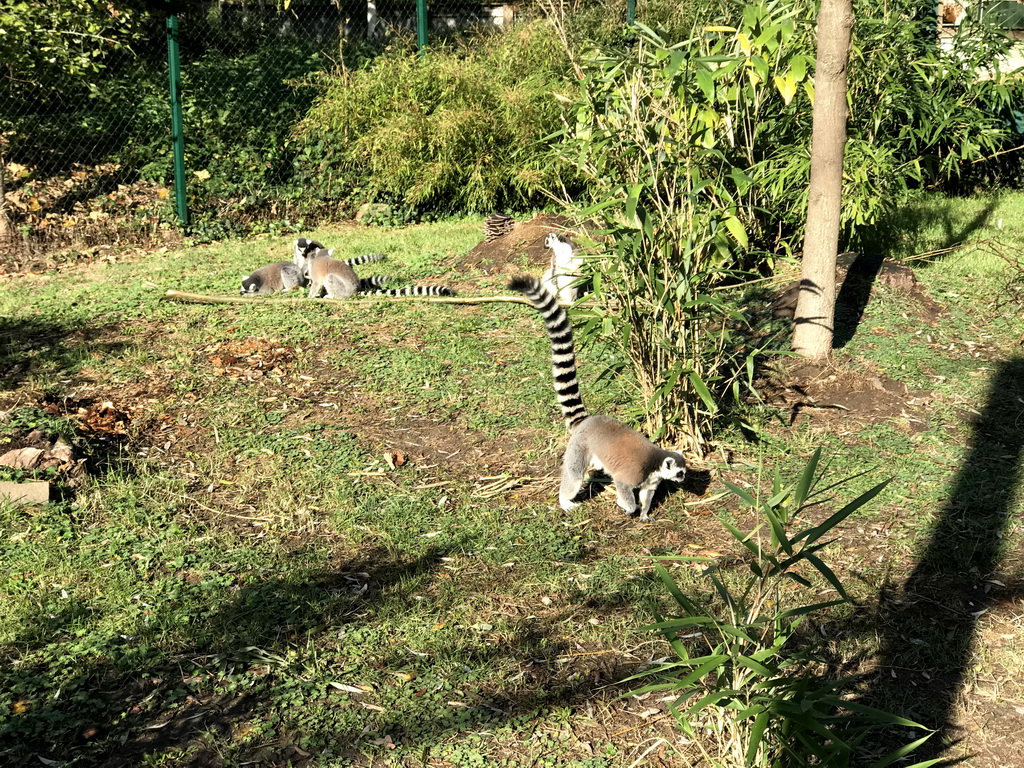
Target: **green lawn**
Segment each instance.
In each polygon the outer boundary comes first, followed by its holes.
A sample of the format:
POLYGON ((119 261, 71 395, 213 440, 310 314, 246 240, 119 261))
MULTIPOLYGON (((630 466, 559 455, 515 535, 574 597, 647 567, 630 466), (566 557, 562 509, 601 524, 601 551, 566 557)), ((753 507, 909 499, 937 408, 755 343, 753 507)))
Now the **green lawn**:
MULTIPOLYGON (((867 604, 916 563, 970 453, 971 413, 984 413, 991 377, 1019 353, 1021 273, 1011 263, 1021 251, 1024 195, 987 201, 926 198, 905 213, 910 225, 891 253, 903 258, 970 240, 980 244, 912 263, 925 292, 945 309, 935 326, 923 324, 921 307, 892 289, 877 286, 856 334, 837 354, 836 370, 877 372, 928 394, 924 429, 907 429, 901 420, 779 420, 765 407, 759 443, 723 429, 718 451, 694 469, 710 478, 705 501, 685 490, 666 497, 648 526, 621 516, 607 491, 566 514, 556 506, 558 461, 566 437, 551 387, 548 343, 536 313, 521 305, 375 301, 199 305, 160 301, 165 289, 236 296, 242 274, 291 254, 285 237, 226 243, 0 280, 0 443, 34 428, 69 434, 86 468, 63 501, 39 508, 0 504, 0 762, 19 766, 54 761, 73 766, 295 765, 616 766, 685 764, 697 754, 670 725, 660 698, 620 699, 622 679, 669 650, 655 635, 640 631, 661 591, 652 575, 651 554, 727 551, 715 513, 734 514, 720 480, 755 487, 765 468, 793 474, 819 444, 825 447, 830 479, 868 471, 837 492, 843 501, 888 475, 895 481, 844 529, 844 545, 828 550, 851 589, 867 604)), ((397 229, 343 228, 306 233, 335 247, 338 258, 379 250, 390 258, 359 272, 454 284, 462 295, 499 295, 508 276, 455 266, 480 239, 479 219, 397 229)), ((624 388, 599 379, 602 349, 581 351, 582 391, 593 411, 621 414, 624 388)), ((999 541, 999 574, 1020 572, 1020 503, 1011 488, 999 541)), ((979 644, 972 653, 990 670, 1022 667, 1020 622, 998 648, 979 644)), ((882 629, 837 637, 839 655, 878 650, 882 629)), ((710 593, 693 569, 678 568, 679 581, 704 598, 710 593)), ((1007 682, 1000 701, 1022 696, 1018 685, 1007 682)), ((983 491, 991 474, 968 478, 983 491)), ((1016 483, 1016 463, 1000 476, 1016 483)))

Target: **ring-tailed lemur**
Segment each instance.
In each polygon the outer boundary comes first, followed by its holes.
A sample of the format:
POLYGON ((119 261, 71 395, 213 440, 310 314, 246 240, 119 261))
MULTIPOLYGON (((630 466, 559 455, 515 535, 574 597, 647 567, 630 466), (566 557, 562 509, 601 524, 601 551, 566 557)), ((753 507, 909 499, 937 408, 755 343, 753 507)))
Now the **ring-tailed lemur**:
POLYGON ((571 304, 580 296, 580 289, 578 285, 583 260, 578 254, 575 246, 556 232, 551 232, 545 237, 544 246, 552 251, 550 266, 543 274, 541 280, 542 284, 564 304, 571 304))
POLYGON ((249 296, 260 294, 268 294, 280 291, 285 291, 298 287, 305 287, 307 280, 301 268, 292 263, 281 261, 256 270, 248 276, 244 277, 241 284, 241 294, 249 296))
MULTIPOLYGON (((303 272, 307 280, 309 279, 309 266, 312 260, 318 255, 332 255, 335 249, 328 249, 316 241, 303 238, 294 241, 294 250, 293 261, 303 272)), ((371 253, 347 259, 341 261, 351 267, 383 261, 387 258, 385 254, 379 253, 371 253)), ((387 278, 381 278, 379 284, 374 283, 372 287, 382 287, 387 278)), ((375 277, 370 280, 377 280, 375 277)))
POLYGON ((453 296, 454 292, 449 288, 442 286, 408 286, 404 288, 388 289, 382 287, 389 278, 379 277, 359 279, 352 266, 381 260, 385 257, 381 254, 370 254, 342 261, 332 258, 333 249, 319 249, 303 257, 303 268, 309 282, 308 298, 318 298, 324 294, 329 298, 347 298, 359 292, 398 297, 403 296, 453 296))
POLYGON ((686 472, 685 460, 681 454, 659 448, 638 432, 611 417, 588 414, 579 393, 571 321, 553 294, 533 277, 516 277, 507 285, 510 290, 524 293, 543 318, 551 344, 555 392, 570 435, 562 465, 559 498, 562 509, 568 511, 575 507, 574 500, 582 489, 587 472, 591 469, 602 470, 611 477, 616 490, 618 506, 631 515, 639 510, 641 521, 648 522, 651 503, 658 485, 664 480, 682 482, 686 472))
POLYGON ((293 262, 301 266, 303 260, 309 255, 319 249, 326 249, 326 246, 317 241, 307 238, 299 238, 294 241, 294 249, 293 262))

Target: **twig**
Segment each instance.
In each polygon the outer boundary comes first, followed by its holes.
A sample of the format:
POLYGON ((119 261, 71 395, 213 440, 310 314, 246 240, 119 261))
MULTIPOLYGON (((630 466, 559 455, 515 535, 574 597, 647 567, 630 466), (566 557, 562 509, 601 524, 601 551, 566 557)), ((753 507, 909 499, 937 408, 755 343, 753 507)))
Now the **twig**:
POLYGON ((986 161, 1002 155, 1018 151, 1024 149, 1024 145, 1019 146, 997 152, 990 156, 978 158, 972 161, 973 164, 986 161))
POLYGON ((614 738, 633 731, 639 730, 673 716, 670 714, 663 714, 663 715, 630 728, 624 729, 612 734, 610 738, 614 738))
POLYGON ((925 252, 918 253, 899 260, 899 263, 905 263, 911 261, 922 260, 950 253, 964 248, 995 244, 998 242, 996 238, 988 238, 975 242, 968 242, 958 243, 948 247, 925 252))
POLYGON ((554 658, 559 659, 565 658, 565 659, 577 657, 602 655, 611 654, 627 655, 616 649, 605 649, 605 650, 581 652, 559 654, 554 658))
POLYGON ((306 298, 276 297, 265 297, 257 299, 250 297, 195 294, 174 290, 168 290, 160 299, 187 303, 210 304, 270 304, 311 304, 317 302, 330 302, 336 304, 356 304, 369 301, 446 303, 447 304, 517 303, 532 306, 531 302, 523 296, 437 297, 404 296, 400 297, 376 296, 361 296, 344 299, 327 299, 311 300, 306 298))

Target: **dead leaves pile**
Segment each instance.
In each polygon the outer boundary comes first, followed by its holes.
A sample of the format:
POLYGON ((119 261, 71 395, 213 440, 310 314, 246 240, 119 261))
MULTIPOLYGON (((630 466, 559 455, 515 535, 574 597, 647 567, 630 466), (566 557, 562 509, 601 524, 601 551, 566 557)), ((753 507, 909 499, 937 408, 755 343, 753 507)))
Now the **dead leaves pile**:
POLYGON ((27 440, 36 444, 10 450, 0 455, 0 465, 16 469, 29 470, 44 470, 52 468, 70 469, 75 463, 72 447, 65 441, 59 438, 55 441, 50 441, 37 430, 29 434, 27 440))
POLYGON ((80 421, 83 432, 106 436, 119 436, 127 434, 130 417, 124 412, 114 406, 112 402, 106 401, 101 403, 95 403, 79 408, 76 415, 80 421))
POLYGON ((280 374, 294 360, 298 350, 283 346, 277 340, 253 337, 247 339, 227 341, 204 348, 203 352, 218 375, 226 376, 234 380, 243 380, 252 381, 274 373, 280 374))
POLYGON ((7 211, 18 225, 27 225, 36 230, 45 230, 53 228, 72 228, 84 224, 119 218, 135 220, 139 211, 157 208, 158 204, 170 196, 167 188, 150 181, 137 181, 130 184, 117 183, 113 190, 104 194, 91 194, 91 190, 110 186, 111 177, 122 175, 121 165, 114 163, 91 166, 76 164, 68 176, 37 179, 32 177, 32 169, 10 162, 5 170, 12 182, 5 197, 7 211))

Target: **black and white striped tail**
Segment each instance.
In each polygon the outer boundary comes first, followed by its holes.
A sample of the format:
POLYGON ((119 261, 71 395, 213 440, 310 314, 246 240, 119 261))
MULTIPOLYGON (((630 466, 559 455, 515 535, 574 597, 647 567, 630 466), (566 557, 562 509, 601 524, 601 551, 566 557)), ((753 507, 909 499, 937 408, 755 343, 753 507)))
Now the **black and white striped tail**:
POLYGON ((429 286, 416 285, 400 288, 376 290, 374 295, 384 295, 396 297, 411 296, 455 296, 455 291, 446 286, 429 286))
POLYGON ((359 265, 383 261, 387 258, 386 254, 380 253, 372 253, 346 259, 343 260, 344 263, 354 267, 359 265))
POLYGON ((386 283, 393 279, 391 276, 376 276, 367 278, 360 278, 359 283, 358 292, 367 293, 386 288, 386 283))
POLYGON ((543 318, 552 348, 552 363, 555 392, 569 431, 588 417, 580 393, 577 379, 572 327, 568 314, 559 304, 556 298, 537 280, 531 277, 521 276, 512 279, 508 285, 509 290, 524 293, 543 318))

